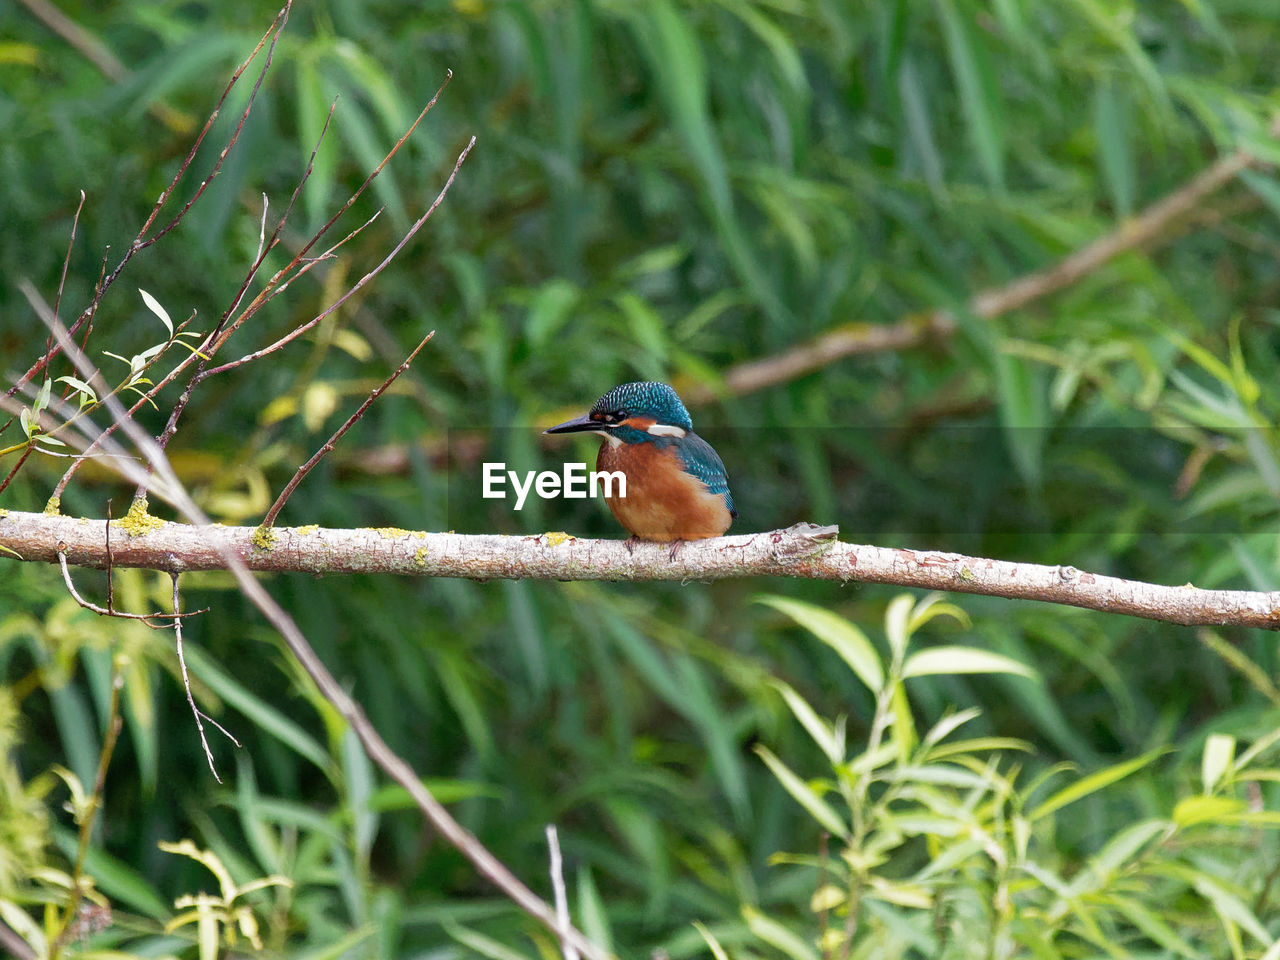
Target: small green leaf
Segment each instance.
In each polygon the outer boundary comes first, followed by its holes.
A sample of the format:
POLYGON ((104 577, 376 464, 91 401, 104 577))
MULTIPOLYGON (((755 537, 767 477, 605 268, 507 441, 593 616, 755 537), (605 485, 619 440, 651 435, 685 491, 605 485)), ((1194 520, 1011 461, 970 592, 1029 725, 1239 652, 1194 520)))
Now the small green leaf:
POLYGON ((1207 874, 1196 871, 1192 886, 1211 903, 1222 919, 1233 921, 1262 943, 1269 943, 1271 938, 1256 916, 1240 896, 1226 887, 1222 881, 1207 874))
POLYGON ((1202 823, 1220 823, 1245 811, 1246 807, 1243 801, 1232 797, 1196 795, 1183 798, 1173 807, 1172 818, 1179 827, 1186 827, 1202 823))
POLYGON ((821 607, 783 597, 770 595, 757 598, 759 602, 772 607, 786 614, 834 650, 873 693, 879 693, 884 684, 884 673, 881 661, 866 635, 850 622, 821 607))
POLYGON ((1153 750, 1136 758, 1105 768, 1080 779, 1055 793, 1030 812, 1029 819, 1035 821, 1065 806, 1106 787, 1128 776, 1149 764, 1165 751, 1153 750))
POLYGON ((1135 169, 1132 138, 1133 125, 1128 99, 1115 89, 1111 82, 1105 81, 1097 89, 1094 102, 1094 122, 1098 144, 1101 171, 1115 211, 1119 217, 1128 217, 1133 210, 1135 194, 1135 169))
POLYGON ((836 811, 765 746, 757 744, 755 748, 756 753, 763 759, 788 793, 826 830, 843 839, 849 839, 849 829, 842 821, 836 811))
POLYGON ((961 12, 952 0, 935 0, 941 19, 949 57, 968 133, 983 173, 992 186, 1002 186, 1004 170, 1004 134, 1002 120, 1005 110, 995 76, 980 37, 969 22, 967 11, 961 12))
POLYGON ((808 943, 783 924, 752 907, 744 905, 741 909, 748 926, 755 935, 793 960, 819 960, 818 954, 808 943))
POLYGON ((32 435, 31 411, 24 406, 20 413, 20 425, 26 437, 30 439, 32 435))
POLYGON ((1116 872, 1129 865, 1131 859, 1156 836, 1171 831, 1173 825, 1168 820, 1158 819, 1147 819, 1123 829, 1111 839, 1091 861, 1090 865, 1102 883, 1107 883, 1116 872))
POLYGON ((729 960, 729 956, 719 941, 703 923, 695 920, 692 924, 707 944, 712 953, 714 960, 729 960))
POLYGON ((1108 897, 1109 904, 1123 915, 1148 937, 1166 950, 1194 960, 1201 960, 1205 955, 1196 950, 1194 946, 1184 939, 1162 919, 1138 900, 1113 894, 1108 897))
POLYGON ((580 291, 575 285, 564 279, 553 279, 544 284, 532 298, 525 326, 525 332, 531 346, 536 349, 542 349, 570 318, 580 296, 580 291))
POLYGON ((969 647, 954 645, 942 645, 917 652, 907 659, 903 667, 903 677, 984 673, 1008 673, 1038 680, 1038 674, 1025 664, 1004 655, 969 647))
POLYGON ((150 293, 139 287, 139 292, 148 309, 159 318, 166 328, 171 339, 174 333, 174 329, 173 324, 169 315, 165 309, 150 293))
POLYGON ((593 942, 603 947, 606 952, 613 953, 613 941, 609 923, 607 910, 589 867, 582 866, 576 872, 578 901, 577 917, 580 928, 593 942))
POLYGON ((491 960, 529 960, 529 955, 515 950, 496 940, 469 928, 448 920, 442 924, 444 930, 454 940, 478 954, 491 960))
POLYGON ((66 383, 80 394, 82 398, 80 402, 82 406, 87 402, 96 402, 98 398, 95 391, 91 386, 75 377, 67 375, 57 378, 58 382, 66 383))
POLYGON ((907 627, 909 634, 914 634, 933 619, 940 616, 948 616, 953 618, 962 626, 968 628, 971 623, 969 616, 961 607, 949 602, 942 602, 944 594, 933 592, 922 598, 915 606, 911 614, 907 627))
POLYGON ((911 634, 909 623, 914 605, 914 597, 910 594, 899 594, 890 601, 884 616, 886 636, 896 664, 902 662, 911 634))
POLYGON ((52 380, 46 379, 43 383, 33 407, 33 413, 37 415, 44 410, 48 408, 51 396, 52 380))
POLYGON ((774 681, 775 688, 779 690, 794 716, 799 720, 830 762, 836 764, 843 762, 844 758, 835 733, 831 726, 813 710, 811 706, 792 688, 783 681, 774 681))
POLYGON ((1236 747, 1236 739, 1232 736, 1224 734, 1212 734, 1207 738, 1202 757, 1202 789, 1206 795, 1211 794, 1225 773, 1230 769, 1234 759, 1236 747))

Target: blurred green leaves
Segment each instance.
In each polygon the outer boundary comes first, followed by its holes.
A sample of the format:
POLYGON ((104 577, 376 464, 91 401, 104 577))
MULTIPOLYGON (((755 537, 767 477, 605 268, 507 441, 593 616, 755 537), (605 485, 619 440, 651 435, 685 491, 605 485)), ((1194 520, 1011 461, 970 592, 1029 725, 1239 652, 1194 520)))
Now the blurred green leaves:
MULTIPOLYGON (((129 280, 101 306, 90 347, 145 361, 164 316, 220 318, 257 253, 263 193, 281 211, 338 102, 296 213, 249 296, 364 179, 452 68, 455 77, 421 128, 335 230, 334 240, 386 209, 236 337, 246 353, 319 311, 378 262, 433 198, 456 145, 475 132, 478 147, 447 201, 392 268, 274 361, 206 384, 170 451, 184 478, 218 519, 252 522, 331 420, 353 406, 433 327, 441 335, 291 502, 302 523, 493 528, 492 516, 460 512, 443 491, 479 457, 549 458, 533 424, 633 377, 684 378, 705 396, 691 411, 726 459, 746 533, 804 520, 840 523, 847 539, 1066 564, 1146 581, 1271 588, 1280 583, 1276 172, 1258 163, 1205 194, 1171 230, 990 322, 963 309, 978 293, 1037 283, 1077 249, 1126 232, 1143 212, 1239 148, 1272 163, 1276 12, 1265 4, 935 0, 878 4, 722 2, 357 5, 341 1, 297 5, 240 144, 184 227, 131 263, 129 280), (925 319, 941 307, 959 319, 959 336, 823 363, 756 391, 740 375, 820 336, 925 319), (162 312, 142 310, 131 288, 145 288, 162 312)), ((1253 633, 1201 632, 976 598, 958 606, 864 587, 795 584, 586 585, 323 581, 281 576, 269 583, 384 733, 471 829, 535 887, 546 871, 542 827, 560 825, 576 919, 620 953, 821 956, 858 903, 859 956, 949 957, 992 929, 1037 958, 1075 954, 1272 955, 1275 789, 1275 644, 1253 633)), ((57 764, 92 784, 115 657, 126 656, 123 735, 85 867, 121 918, 86 949, 197 955, 197 923, 165 935, 171 902, 209 875, 189 858, 160 855, 154 841, 187 839, 220 859, 237 885, 279 873, 295 884, 244 895, 276 955, 553 954, 507 903, 497 902, 370 769, 338 718, 217 575, 182 575, 188 603, 215 608, 189 624, 194 697, 246 744, 214 746, 232 789, 219 793, 204 770, 166 633, 91 618, 45 572, 17 564, 0 586, 0 731, 12 730, 0 772, 8 862, 66 868, 77 848, 47 771, 57 764)), ((62 5, 132 72, 115 83, 16 4, 1 8, 0 276, 56 291, 79 189, 88 193, 60 314, 73 317, 88 299, 106 247, 128 244, 259 25, 253 3, 62 5)), ((0 281, 0 352, 23 370, 42 348, 12 282, 0 281)), ((130 495, 87 467, 62 509, 98 518, 130 495)), ((60 466, 51 458, 20 472, 3 505, 41 508, 60 466)), ((117 602, 131 610, 163 601, 164 578, 116 570, 117 602)), ((176 197, 181 203, 210 169, 235 117, 234 95, 176 197)), ((35 385, 93 413, 88 381, 67 367, 35 385)), ((11 924, 67 890, 53 883, 0 905, 11 924)), ((573 534, 619 535, 598 503, 564 524, 573 534)), ((105 593, 101 573, 78 572, 82 591, 105 593)))

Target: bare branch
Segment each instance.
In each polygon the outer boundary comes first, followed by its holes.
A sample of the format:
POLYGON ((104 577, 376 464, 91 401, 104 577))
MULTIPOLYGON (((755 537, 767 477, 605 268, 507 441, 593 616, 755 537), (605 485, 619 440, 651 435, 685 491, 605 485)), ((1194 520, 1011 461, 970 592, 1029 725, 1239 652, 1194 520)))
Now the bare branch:
MULTIPOLYGON (((570 916, 564 879, 562 858, 556 826, 548 823, 545 830, 550 856, 550 872, 557 918, 562 932, 570 926, 570 916)), ((562 941, 562 953, 564 960, 579 960, 579 953, 567 939, 562 941)))
POLYGON ((172 585, 172 600, 175 618, 173 624, 175 633, 176 651, 187 700, 194 716, 203 750, 210 769, 218 783, 222 782, 217 770, 202 722, 206 719, 235 744, 238 749, 241 745, 238 740, 223 727, 197 707, 191 689, 184 653, 180 607, 179 574, 174 571, 171 575, 172 585))
MULTIPOLYGON (((232 310, 225 313, 214 332, 214 340, 209 351, 210 355, 217 352, 225 341, 249 318, 276 295, 284 290, 292 280, 309 269, 311 264, 306 262, 309 252, 321 240, 348 209, 353 205, 401 148, 435 104, 453 76, 452 70, 446 70, 446 76, 434 94, 402 136, 390 149, 383 159, 344 203, 312 236, 295 255, 293 259, 270 278, 263 289, 236 319, 228 324, 232 310), (302 269, 296 269, 301 262, 305 264, 302 269)), ((291 210, 302 185, 310 175, 317 152, 330 122, 337 100, 330 104, 328 115, 301 181, 296 188, 286 211, 291 210)), ((332 250, 360 231, 362 227, 351 233, 332 250)), ((272 247, 283 223, 283 217, 273 237, 272 247)))
MULTIPOLYGON (((1246 148, 1241 148, 1211 164, 1178 188, 1051 267, 1028 273, 1005 285, 980 291, 969 300, 966 310, 981 319, 993 319, 1062 290, 1126 252, 1168 240, 1173 224, 1190 214, 1244 170, 1261 162, 1246 148)), ((725 372, 722 390, 730 395, 742 395, 790 381, 853 355, 901 350, 953 335, 958 325, 953 311, 941 309, 912 315, 892 324, 850 323, 773 356, 736 364, 725 372)), ((676 384, 692 403, 713 400, 718 391, 701 384, 676 384)), ((1271 127, 1272 136, 1280 136, 1280 118, 1271 127)))
MULTIPOLYGON (((104 616, 140 620, 153 629, 164 629, 168 626, 150 623, 153 619, 161 617, 171 617, 177 619, 195 616, 208 612, 209 608, 184 613, 162 614, 164 613, 144 614, 128 613, 98 606, 84 599, 78 592, 71 577, 68 564, 64 553, 59 552, 58 557, 65 584, 70 594, 81 607, 104 616)), ((108 544, 108 571, 111 565, 110 549, 108 544)))
MULTIPOLYGON (((160 446, 127 412, 116 397, 109 394, 103 403, 131 441, 144 454, 163 494, 193 526, 206 532, 222 565, 231 572, 244 596, 252 602, 280 634, 321 693, 349 724, 372 761, 408 793, 428 822, 486 878, 521 909, 592 960, 610 960, 608 953, 574 927, 562 929, 551 906, 540 898, 453 817, 422 782, 415 770, 384 741, 359 704, 337 681, 294 622, 251 573, 242 556, 220 537, 206 516, 185 490, 160 446)), ((38 315, 54 332, 62 349, 87 379, 97 371, 29 284, 22 284, 38 315)), ((40 516, 50 520, 67 520, 61 517, 0 512, 0 548, 5 546, 10 518, 40 516)), ((181 556, 171 556, 161 568, 175 574, 187 568, 181 556)), ((120 549, 112 547, 112 563, 126 563, 120 549)), ((58 544, 70 553, 68 544, 58 544)))
MULTIPOLYGON (((60 309, 67 275, 76 237, 79 219, 85 203, 86 195, 83 188, 80 192, 80 199, 74 216, 62 269, 57 293, 53 307, 55 316, 60 315, 60 309)), ((49 343, 52 344, 52 336, 49 343)))
POLYGON ((454 167, 438 195, 421 217, 416 220, 402 238, 380 263, 367 273, 341 296, 328 306, 311 320, 296 327, 287 334, 268 346, 230 362, 207 370, 202 376, 211 376, 255 360, 276 351, 312 328, 340 307, 352 296, 380 274, 427 221, 443 201, 476 142, 473 135, 456 160, 454 167))
POLYGON ((0 946, 10 954, 16 960, 37 960, 37 955, 34 949, 29 945, 25 939, 10 927, 4 921, 0 919, 0 946))
POLYGON ((105 76, 115 82, 124 81, 129 75, 130 71, 99 38, 67 16, 49 0, 19 0, 37 19, 77 50, 105 76))
POLYGON ((406 371, 418 353, 435 334, 433 329, 380 386, 376 388, 352 415, 308 461, 301 466, 269 509, 262 522, 262 528, 271 528, 279 512, 297 487, 321 459, 335 448, 338 441, 358 421, 377 398, 391 386, 399 376, 406 371))
MULTIPOLYGON (((1166 586, 1090 573, 1066 565, 1050 566, 947 553, 838 542, 836 528, 801 524, 786 529, 689 542, 670 560, 668 545, 639 542, 631 553, 623 540, 582 539, 559 533, 522 537, 363 529, 204 527, 159 522, 153 531, 112 544, 116 565, 164 570, 226 569, 229 554, 249 570, 319 574, 378 573, 457 578, 619 581, 708 581, 756 576, 783 576, 842 582, 875 583, 1049 602, 1185 625, 1233 625, 1280 630, 1280 592, 1202 589, 1190 585, 1166 586)), ((71 563, 100 568, 107 562, 99 526, 70 518, 12 511, 0 519, 0 545, 30 561, 56 562, 59 543, 71 563)))
MULTIPOLYGON (((184 412, 194 390, 205 378, 246 364, 276 351, 312 328, 340 307, 352 296, 380 274, 427 221, 443 201, 475 144, 476 138, 472 136, 458 158, 439 194, 419 219, 413 223, 402 238, 380 263, 367 273, 346 292, 311 320, 298 326, 272 344, 236 360, 211 368, 205 367, 203 362, 172 409, 165 426, 157 440, 160 450, 164 450, 176 431, 178 420, 184 412)), ((245 310, 238 319, 224 329, 211 335, 207 355, 212 356, 247 317, 252 315, 270 296, 264 290, 245 310)), ((278 272, 268 285, 268 290, 272 289, 282 275, 278 272)), ((398 149, 408 135, 407 131, 393 150, 398 149)), ((436 100, 433 99, 419 116, 419 120, 436 100)), ((305 264, 298 273, 305 272, 312 264, 305 264)), ((286 281, 274 292, 281 292, 287 285, 286 281)), ((303 251, 320 237, 318 233, 303 251)), ((298 263, 301 253, 292 262, 298 263)))
POLYGON ((9 472, 0 483, 0 494, 4 491, 30 456, 35 448, 34 443, 26 447, 22 454, 9 472))
MULTIPOLYGON (((287 21, 293 0, 287 1, 253 50, 231 76, 212 112, 170 182, 161 193, 137 235, 113 270, 100 281, 90 303, 70 327, 70 334, 74 335, 84 323, 90 322, 106 292, 136 253, 154 243, 177 226, 188 210, 203 194, 209 183, 217 176, 222 164, 238 139, 270 65, 278 39, 287 21), (269 40, 270 42, 266 58, 235 130, 222 150, 212 170, 201 183, 187 203, 171 221, 151 236, 146 236, 177 185, 185 175, 230 93, 239 79, 269 40)), ((25 383, 44 369, 58 352, 56 348, 34 363, 4 395, 11 396, 25 383)))

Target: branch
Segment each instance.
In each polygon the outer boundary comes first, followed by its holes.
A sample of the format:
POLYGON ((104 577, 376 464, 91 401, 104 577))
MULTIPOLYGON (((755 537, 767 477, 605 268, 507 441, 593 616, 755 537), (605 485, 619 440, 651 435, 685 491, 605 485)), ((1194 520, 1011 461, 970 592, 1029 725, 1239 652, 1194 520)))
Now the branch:
POLYGON ((434 337, 434 330, 427 335, 409 355, 369 396, 362 404, 312 457, 299 468, 269 509, 262 522, 262 528, 271 528, 279 512, 297 487, 321 459, 335 448, 337 443, 365 413, 372 403, 393 384, 398 377, 406 371, 420 350, 434 337))
MULTIPOLYGON (((320 692, 349 725, 372 761, 407 792, 428 822, 486 878, 521 909, 576 948, 590 960, 609 960, 609 954, 575 927, 561 925, 552 906, 540 898, 458 822, 424 784, 411 766, 384 741, 360 705, 329 671, 298 626, 251 573, 236 550, 221 537, 212 538, 216 556, 235 579, 240 590, 278 632, 320 692)), ((150 481, 198 531, 216 529, 182 485, 160 445, 129 415, 116 396, 108 394, 103 401, 114 421, 145 458, 155 478, 150 481)), ((31 301, 42 321, 52 330, 61 347, 87 382, 93 380, 98 372, 46 305, 36 297, 31 301)), ((148 525, 142 500, 129 513, 133 522, 148 525)), ((173 556, 163 568, 176 575, 184 568, 181 559, 173 556)), ((19 515, 0 510, 0 524, 12 516, 36 517, 45 515, 19 515)), ((126 475, 137 470, 132 464, 118 463, 117 468, 126 475)), ((117 551, 114 547, 103 561, 117 564, 117 551)), ((148 536, 134 525, 126 544, 139 532, 144 541, 148 536)), ((7 549, 0 540, 0 556, 7 549)), ((59 542, 55 549, 64 549, 66 544, 59 542)))
MULTIPOLYGON (((1217 590, 1152 584, 1085 572, 1070 566, 1050 566, 938 552, 838 542, 836 528, 801 524, 782 530, 687 542, 672 560, 667 545, 640 542, 631 553, 623 540, 580 539, 559 532, 527 537, 414 532, 396 529, 254 528, 192 525, 136 518, 112 523, 127 535, 113 541, 112 561, 115 565, 171 571, 226 569, 228 553, 250 570, 320 574, 374 573, 479 579, 601 580, 618 581, 706 581, 757 576, 788 576, 808 579, 886 584, 1054 603, 1184 625, 1233 625, 1280 630, 1280 592, 1217 590)), ((67 517, 10 511, 0 517, 0 557, 17 555, 28 561, 57 562, 59 550, 74 564, 104 569, 108 560, 100 524, 67 517)))
MULTIPOLYGON (((1187 216, 1244 170, 1261 162, 1249 149, 1241 148, 1211 164, 1175 190, 1050 267, 1027 273, 1007 284, 979 291, 968 301, 967 310, 981 319, 993 319, 1065 288, 1124 253, 1165 240, 1173 223, 1187 216)), ((737 364, 725 371, 721 392, 703 384, 676 384, 690 402, 711 402, 719 392, 734 396, 750 393, 793 380, 853 355, 906 349, 953 335, 958 326, 955 314, 946 308, 914 314, 890 324, 855 323, 844 325, 805 343, 769 357, 737 364)), ((1270 128, 1271 135, 1280 137, 1280 118, 1270 128)))
MULTIPOLYGON (((85 323, 90 324, 108 289, 121 274, 136 253, 155 243, 177 226, 194 203, 201 197, 211 181, 217 176, 223 163, 240 136, 270 65, 282 30, 287 22, 292 0, 285 0, 285 4, 257 45, 231 76, 214 108, 169 184, 163 189, 135 238, 113 270, 97 283, 93 298, 68 330, 73 337, 85 323), (148 237, 148 232, 187 171, 235 85, 269 40, 265 62, 253 86, 236 127, 221 151, 211 171, 197 187, 192 197, 170 222, 148 237)), ((3 395, 11 398, 26 383, 47 367, 61 350, 58 346, 34 363, 3 395)))

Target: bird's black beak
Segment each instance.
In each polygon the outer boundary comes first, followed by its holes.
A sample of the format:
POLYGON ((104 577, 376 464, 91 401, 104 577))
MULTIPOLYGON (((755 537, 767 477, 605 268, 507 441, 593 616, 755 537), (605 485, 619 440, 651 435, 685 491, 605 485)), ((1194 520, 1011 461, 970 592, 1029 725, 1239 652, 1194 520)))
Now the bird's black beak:
POLYGON ((593 419, 589 416, 584 416, 573 419, 544 430, 544 434, 556 434, 599 431, 604 429, 605 425, 599 421, 593 419))

